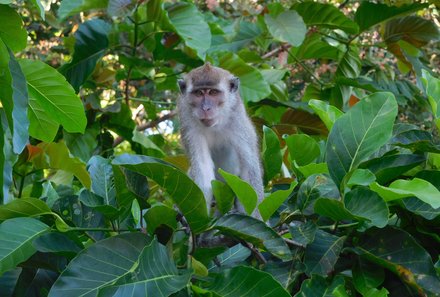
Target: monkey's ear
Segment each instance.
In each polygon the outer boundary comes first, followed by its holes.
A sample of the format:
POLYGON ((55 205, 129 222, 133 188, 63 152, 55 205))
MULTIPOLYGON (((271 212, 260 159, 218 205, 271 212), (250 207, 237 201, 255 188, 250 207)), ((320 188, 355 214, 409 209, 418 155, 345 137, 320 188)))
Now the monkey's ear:
POLYGON ((240 83, 240 82, 239 78, 234 76, 234 77, 230 79, 230 91, 232 92, 236 92, 238 90, 240 83))
POLYGON ((178 82, 178 83, 181 93, 184 93, 186 90, 186 83, 183 79, 179 79, 178 82))

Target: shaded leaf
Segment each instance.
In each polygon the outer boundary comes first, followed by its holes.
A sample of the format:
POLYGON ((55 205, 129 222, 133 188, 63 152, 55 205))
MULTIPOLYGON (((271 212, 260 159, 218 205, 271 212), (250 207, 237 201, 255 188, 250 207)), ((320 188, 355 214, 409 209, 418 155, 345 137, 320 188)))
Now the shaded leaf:
POLYGON ((321 230, 316 231, 314 241, 310 244, 309 244, 305 252, 304 262, 306 266, 306 272, 308 275, 317 274, 324 276, 328 275, 332 271, 342 249, 345 237, 339 237, 330 234, 321 230))
POLYGON ((343 112, 341 111, 337 108, 323 101, 313 99, 308 102, 308 104, 315 112, 320 118, 322 120, 329 131, 332 129, 333 125, 337 119, 343 115, 343 112))
POLYGON ((290 135, 284 139, 287 145, 291 159, 296 162, 299 166, 303 166, 308 164, 315 160, 320 154, 320 149, 318 143, 311 137, 305 134, 294 134, 290 135))
POLYGON ((218 210, 219 210, 221 214, 225 214, 231 210, 234 205, 235 198, 235 194, 231 188, 231 187, 224 183, 220 181, 216 180, 212 180, 211 183, 213 194, 215 198, 216 202, 216 206, 218 210))
POLYGON ((318 229, 316 225, 311 221, 307 221, 306 223, 295 221, 296 222, 292 222, 289 226, 289 231, 292 236, 292 239, 303 246, 307 246, 309 244, 314 241, 315 236, 316 232, 318 229))
POLYGON ((187 220, 193 232, 197 234, 204 230, 207 226, 209 220, 206 203, 202 192, 192 180, 184 173, 172 165, 161 160, 145 156, 123 154, 117 157, 112 162, 112 164, 121 166, 142 175, 149 177, 165 189, 173 199, 187 220))
POLYGON ((116 281, 134 268, 144 246, 151 241, 143 234, 139 233, 125 233, 97 242, 81 252, 70 263, 57 280, 49 292, 49 296, 77 297, 82 295, 93 296, 98 296, 98 292, 105 286, 109 285, 116 281))
POLYGON ((96 139, 100 132, 97 126, 87 128, 84 134, 76 133, 68 133, 64 131, 63 138, 69 150, 72 154, 80 159, 84 162, 87 162, 92 156, 94 151, 97 147, 98 143, 96 139))
POLYGON ((272 179, 276 175, 280 172, 281 167, 282 163, 282 156, 280 148, 280 144, 279 139, 277 135, 273 130, 266 126, 263 126, 263 134, 264 132, 263 141, 263 145, 262 143, 263 149, 262 155, 264 170, 264 179, 266 183, 272 179))
POLYGON ((174 230, 177 228, 177 220, 176 218, 178 214, 174 209, 162 204, 157 204, 150 207, 146 213, 145 213, 144 217, 147 224, 147 232, 152 236, 156 228, 162 225, 166 225, 174 230))
POLYGON ((62 0, 57 13, 60 20, 62 20, 69 16, 74 15, 81 12, 95 9, 106 8, 108 4, 108 0, 62 0))
POLYGON ((323 277, 319 275, 314 275, 309 279, 305 280, 301 285, 301 289, 298 293, 293 296, 296 297, 334 297, 335 295, 333 294, 337 287, 344 284, 344 281, 342 277, 337 277, 330 283, 323 277))
POLYGON ((324 27, 332 29, 338 29, 348 32, 346 33, 357 34, 359 29, 357 24, 343 14, 338 8, 331 4, 327 4, 315 2, 304 2, 294 5, 293 7, 302 17, 305 23, 309 26, 315 26, 324 27))
POLYGON ((379 268, 378 266, 364 260, 361 258, 355 262, 353 269, 353 282, 356 290, 362 294, 368 295, 369 289, 375 288, 382 284, 385 278, 384 270, 379 268))
POLYGON ((297 207, 306 215, 310 215, 314 213, 314 205, 315 201, 319 198, 324 198, 339 199, 340 195, 338 190, 336 186, 332 180, 329 176, 320 174, 316 174, 308 177, 301 185, 298 192, 297 203, 297 207))
POLYGON ((330 133, 327 144, 326 153, 327 162, 330 174, 337 185, 340 185, 346 174, 357 167, 363 161, 388 141, 391 136, 394 122, 397 112, 397 104, 392 93, 375 93, 362 99, 362 100, 336 121, 330 133))
POLYGON ((179 275, 176 267, 165 246, 161 245, 155 238, 150 244, 143 249, 137 262, 139 266, 132 272, 118 280, 115 284, 101 289, 98 296, 119 296, 124 297, 128 295, 135 296, 169 296, 187 286, 191 276, 189 272, 179 275))
POLYGON ((0 275, 13 268, 33 255, 36 251, 32 244, 32 241, 48 231, 49 227, 38 220, 31 218, 15 218, 4 221, 0 226, 0 275))
MULTIPOLYGON (((235 267, 236 266, 240 263, 246 260, 251 254, 251 250, 245 247, 241 244, 237 244, 218 255, 217 258, 218 262, 216 262, 222 266, 219 267, 223 268, 235 267)), ((214 269, 219 268, 213 262, 212 264, 209 268, 209 271, 216 270, 214 269)))
POLYGON ((104 158, 100 156, 94 156, 87 162, 87 169, 90 175, 92 182, 91 187, 91 191, 96 194, 103 198, 103 204, 115 206, 116 204, 116 194, 113 177, 113 173, 112 166, 110 160, 104 158))
POLYGON ((81 251, 81 248, 72 240, 66 235, 61 233, 55 232, 51 232, 41 236, 37 238, 33 241, 33 245, 38 251, 48 253, 58 253, 70 255, 74 255, 81 251))
POLYGON ((406 232, 397 228, 387 227, 383 229, 373 229, 368 231, 361 239, 356 249, 363 257, 391 271, 399 276, 402 281, 415 288, 419 291, 424 291, 428 293, 436 294, 440 285, 440 280, 435 271, 430 255, 415 241, 413 237, 406 232))
POLYGON ((402 199, 402 202, 405 208, 410 211, 418 215, 419 215, 428 220, 432 220, 440 216, 440 209, 435 209, 428 204, 419 199, 415 197, 410 197, 408 198, 402 199))
POLYGON ((397 16, 411 13, 425 8, 429 4, 422 3, 418 3, 404 4, 397 6, 390 6, 385 4, 366 1, 363 1, 359 7, 356 11, 354 19, 359 26, 361 32, 373 26, 397 16))
POLYGON ((283 42, 287 42, 294 46, 299 46, 303 41, 305 37, 306 31, 306 26, 302 18, 297 12, 293 11, 286 11, 274 16, 270 14, 265 14, 265 21, 269 31, 274 38, 279 41, 283 42))
POLYGON ((263 222, 255 218, 239 214, 232 214, 221 217, 214 225, 214 228, 219 230, 223 233, 236 237, 252 243, 261 248, 264 248, 275 256, 283 260, 291 260, 291 255, 290 250, 282 238, 272 229, 263 222))
POLYGON ((225 296, 229 295, 234 296, 277 296, 281 297, 283 296, 287 297, 291 295, 269 274, 265 272, 257 270, 255 268, 244 266, 240 266, 224 271, 216 276, 212 284, 208 289, 209 290, 221 296, 225 296))
POLYGON ((436 153, 440 153, 440 144, 434 142, 433 138, 432 133, 422 130, 409 130, 398 134, 391 139, 391 144, 411 149, 415 151, 430 152, 436 153))
MULTIPOLYGON (((318 34, 312 34, 307 36, 303 43, 298 47, 292 47, 289 51, 288 63, 294 63, 298 60, 317 59, 327 59, 338 60, 342 54, 339 48, 332 46, 325 41, 322 35, 318 34)), ((309 2, 312 3, 317 3, 315 2, 309 2)))
POLYGON ((309 113, 301 110, 288 109, 283 115, 281 119, 281 124, 286 124, 295 126, 305 133, 311 135, 327 135, 328 131, 325 125, 318 116, 309 113))
MULTIPOLYGON (((110 25, 101 19, 92 19, 81 24, 75 34, 75 45, 72 59, 69 63, 65 64, 59 68, 59 72, 62 73, 74 88, 77 93, 79 90, 80 86, 84 84, 95 68, 96 64, 104 55, 109 45, 108 35, 110 30, 110 25)), ((77 131, 68 131, 72 133, 77 131)))

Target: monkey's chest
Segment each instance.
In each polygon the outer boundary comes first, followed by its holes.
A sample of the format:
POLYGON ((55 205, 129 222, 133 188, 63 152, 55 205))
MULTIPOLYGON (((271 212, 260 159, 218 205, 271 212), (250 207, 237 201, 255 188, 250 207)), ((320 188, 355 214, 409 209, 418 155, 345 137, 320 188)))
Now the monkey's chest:
POLYGON ((212 148, 210 148, 211 157, 214 163, 215 167, 215 174, 218 179, 218 174, 217 172, 219 168, 224 170, 235 175, 240 175, 240 167, 239 158, 237 152, 233 147, 224 145, 220 145, 212 148))

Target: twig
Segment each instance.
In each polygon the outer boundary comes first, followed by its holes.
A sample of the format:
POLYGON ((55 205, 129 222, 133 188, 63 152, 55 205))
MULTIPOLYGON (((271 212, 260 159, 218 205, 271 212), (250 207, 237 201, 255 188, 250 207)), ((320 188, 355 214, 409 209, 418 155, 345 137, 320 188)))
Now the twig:
POLYGON ((155 127, 160 123, 164 121, 168 120, 174 117, 177 113, 176 109, 169 112, 169 113, 162 116, 145 124, 141 125, 137 127, 137 130, 140 131, 146 130, 146 129, 155 127))
POLYGON ((298 247, 303 247, 305 246, 301 244, 290 239, 284 238, 283 239, 289 246, 298 247))
POLYGON ((288 54, 291 58, 295 60, 295 62, 302 66, 302 68, 312 76, 320 85, 322 88, 324 85, 324 83, 316 76, 315 75, 312 70, 311 70, 301 61, 295 56, 289 52, 288 53, 288 54))
POLYGON ((254 247, 249 243, 244 241, 241 241, 241 242, 244 246, 250 250, 260 264, 264 264, 263 265, 267 263, 267 261, 261 253, 254 247))

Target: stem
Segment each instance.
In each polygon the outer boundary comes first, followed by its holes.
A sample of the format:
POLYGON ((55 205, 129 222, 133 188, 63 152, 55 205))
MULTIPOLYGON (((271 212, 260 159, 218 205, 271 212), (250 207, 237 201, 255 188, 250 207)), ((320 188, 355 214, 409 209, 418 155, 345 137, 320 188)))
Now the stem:
POLYGON ((87 231, 91 232, 95 231, 110 232, 127 232, 135 230, 137 231, 141 231, 141 228, 133 229, 123 229, 115 230, 112 228, 86 228, 76 227, 72 227, 68 229, 67 232, 76 231, 83 231, 87 232, 87 231))
POLYGON ((358 222, 354 223, 351 223, 339 225, 334 225, 336 224, 333 225, 319 226, 320 229, 327 229, 334 230, 335 228, 335 226, 338 228, 347 228, 351 227, 356 226, 360 223, 358 222))
POLYGON ((302 62, 296 57, 289 52, 291 51, 288 51, 288 55, 293 59, 295 60, 295 62, 302 66, 304 70, 310 74, 320 85, 322 88, 325 85, 319 78, 315 76, 315 75, 311 69, 310 69, 302 62))
POLYGON ((19 176, 21 177, 20 185, 19 189, 18 198, 21 198, 22 196, 22 194, 24 186, 25 179, 27 175, 26 174, 24 175, 19 176))

